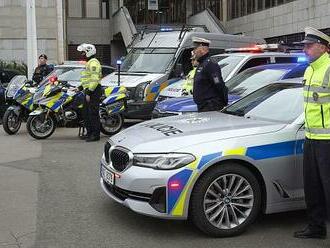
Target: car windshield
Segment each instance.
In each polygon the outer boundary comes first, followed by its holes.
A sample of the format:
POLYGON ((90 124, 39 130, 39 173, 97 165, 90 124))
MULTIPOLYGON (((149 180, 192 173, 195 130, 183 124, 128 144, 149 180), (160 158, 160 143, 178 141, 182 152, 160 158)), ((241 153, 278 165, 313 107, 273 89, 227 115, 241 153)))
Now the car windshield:
POLYGON ((226 85, 228 88, 229 93, 233 95, 237 95, 242 97, 247 95, 256 90, 268 84, 272 83, 281 79, 284 74, 289 71, 286 69, 278 69, 250 68, 238 74, 226 82, 226 85))
POLYGON ((134 72, 139 73, 137 72, 154 73, 161 73, 165 72, 173 60, 176 50, 177 49, 167 49, 145 48, 139 49, 134 49, 128 54, 123 62, 121 67, 121 71, 126 72, 134 72))
POLYGON ((84 67, 55 67, 55 70, 51 73, 44 79, 40 85, 46 84, 48 82, 49 78, 55 75, 56 75, 59 81, 70 81, 71 84, 77 82, 77 84, 79 84, 82 70, 84 70, 84 67))
POLYGON ((282 82, 284 83, 275 83, 264 87, 254 92, 229 106, 221 112, 239 116, 243 116, 246 118, 257 119, 271 121, 285 123, 290 123, 303 113, 303 98, 302 85, 282 82))
POLYGON ((234 69, 244 58, 244 56, 230 55, 224 55, 220 56, 216 56, 212 58, 220 65, 222 76, 225 81, 228 76, 234 69))

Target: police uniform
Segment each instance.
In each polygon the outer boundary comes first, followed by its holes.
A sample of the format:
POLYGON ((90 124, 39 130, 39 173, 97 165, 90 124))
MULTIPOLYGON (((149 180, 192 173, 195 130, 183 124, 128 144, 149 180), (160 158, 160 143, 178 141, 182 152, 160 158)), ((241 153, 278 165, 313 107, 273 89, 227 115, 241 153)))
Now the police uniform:
MULTIPOLYGON (((326 238, 326 220, 330 215, 330 61, 329 54, 326 52, 310 64, 306 70, 304 76, 304 100, 305 122, 305 129, 306 139, 304 145, 303 169, 304 175, 304 189, 309 225, 304 230, 296 232, 294 236, 298 238, 326 238)), ((301 43, 318 43, 329 47, 330 37, 319 31, 309 27, 305 29, 305 40, 301 43)))
MULTIPOLYGON (((198 108, 198 112, 202 112, 220 110, 227 105, 228 100, 228 96, 227 89, 224 83, 222 78, 220 66, 215 62, 211 60, 208 53, 198 59, 199 64, 196 69, 193 86, 193 98, 198 108)), ((192 40, 195 45, 200 46, 209 46, 210 41, 202 38, 194 37, 192 40)))
POLYGON ((36 67, 32 77, 32 79, 35 83, 39 84, 48 74, 52 72, 54 68, 52 66, 45 64, 44 65, 40 65, 37 67, 36 67))
POLYGON ((84 71, 82 71, 81 80, 81 84, 79 88, 84 91, 85 95, 90 95, 90 100, 88 103, 85 99, 83 112, 86 130, 87 130, 87 141, 92 140, 92 141, 100 139, 100 123, 99 110, 100 100, 102 93, 100 82, 102 75, 102 68, 100 62, 96 58, 92 58, 86 63, 86 67, 84 71))

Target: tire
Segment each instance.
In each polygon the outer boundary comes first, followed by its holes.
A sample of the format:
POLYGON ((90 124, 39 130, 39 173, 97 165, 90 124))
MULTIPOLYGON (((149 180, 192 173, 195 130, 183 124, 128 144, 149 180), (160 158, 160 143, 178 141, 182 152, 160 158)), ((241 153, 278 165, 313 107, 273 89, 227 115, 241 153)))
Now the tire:
POLYGON ((45 139, 51 136, 54 132, 56 128, 56 122, 53 116, 51 115, 48 117, 47 122, 48 127, 46 130, 42 129, 39 129, 42 127, 36 127, 37 122, 41 123, 39 124, 41 125, 45 124, 44 120, 45 118, 45 114, 43 114, 39 115, 29 116, 28 120, 27 121, 27 128, 28 132, 33 138, 38 139, 45 139))
POLYGON ((21 126, 22 120, 19 115, 16 114, 15 111, 7 109, 6 112, 5 112, 2 120, 4 129, 7 134, 12 135, 16 134, 19 130, 21 126))
POLYGON ((101 122, 101 126, 100 129, 103 134, 111 136, 119 132, 123 128, 124 122, 124 118, 122 114, 115 114, 113 115, 108 117, 108 119, 103 122, 101 122))
POLYGON ((189 217, 196 227, 206 234, 216 237, 227 237, 239 235, 247 229, 256 219, 261 209, 261 189, 257 179, 250 170, 238 164, 231 163, 217 166, 209 169, 196 183, 191 196, 190 205, 189 217), (230 182, 233 182, 232 187, 230 182))

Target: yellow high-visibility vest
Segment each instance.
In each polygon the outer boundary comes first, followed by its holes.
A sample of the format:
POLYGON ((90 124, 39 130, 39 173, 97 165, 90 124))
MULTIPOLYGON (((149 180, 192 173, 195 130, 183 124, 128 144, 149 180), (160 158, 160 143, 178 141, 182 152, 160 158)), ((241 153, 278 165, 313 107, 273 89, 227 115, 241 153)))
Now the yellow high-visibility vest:
POLYGON ((330 84, 330 58, 328 53, 324 53, 320 58, 310 64, 310 65, 306 70, 304 76, 304 100, 305 122, 305 129, 306 137, 310 139, 321 140, 330 140, 330 84))
POLYGON ((100 84, 100 80, 102 76, 102 68, 100 62, 95 58, 93 58, 87 62, 85 66, 85 70, 81 72, 81 80, 80 78, 81 85, 85 91, 89 91, 90 92, 94 91, 96 87, 100 84))

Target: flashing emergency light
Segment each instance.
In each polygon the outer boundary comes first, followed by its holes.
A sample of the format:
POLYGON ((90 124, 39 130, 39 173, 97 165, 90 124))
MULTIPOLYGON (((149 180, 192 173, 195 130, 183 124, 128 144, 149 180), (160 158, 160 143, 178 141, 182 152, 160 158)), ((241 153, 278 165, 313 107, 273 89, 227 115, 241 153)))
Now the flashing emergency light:
POLYGON ((173 28, 161 28, 160 31, 162 32, 166 32, 173 31, 173 28))
POLYGON ((303 56, 297 58, 297 63, 304 63, 308 62, 308 61, 307 57, 303 56))
POLYGON ((121 60, 117 60, 116 63, 117 65, 121 65, 122 63, 122 61, 121 60))

